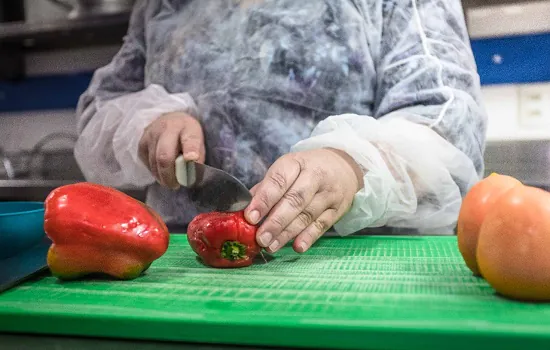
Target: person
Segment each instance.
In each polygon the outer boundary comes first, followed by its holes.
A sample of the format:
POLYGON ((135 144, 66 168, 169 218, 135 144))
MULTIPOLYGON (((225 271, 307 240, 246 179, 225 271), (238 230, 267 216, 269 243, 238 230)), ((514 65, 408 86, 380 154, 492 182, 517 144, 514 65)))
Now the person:
POLYGON ((188 160, 202 161, 233 174, 250 189, 254 197, 244 213, 248 222, 259 225, 257 241, 271 253, 292 241, 295 252, 306 252, 322 235, 333 231, 342 236, 358 233, 417 234, 453 234, 463 195, 482 176, 487 116, 481 98, 479 78, 470 45, 460 0, 187 0, 155 1, 137 0, 123 44, 110 63, 96 71, 88 89, 81 96, 77 109, 78 140, 74 154, 87 180, 115 187, 135 186, 148 188, 146 202, 159 212, 170 228, 184 228, 201 209, 192 203, 187 189, 177 185, 173 161, 180 153, 188 160))

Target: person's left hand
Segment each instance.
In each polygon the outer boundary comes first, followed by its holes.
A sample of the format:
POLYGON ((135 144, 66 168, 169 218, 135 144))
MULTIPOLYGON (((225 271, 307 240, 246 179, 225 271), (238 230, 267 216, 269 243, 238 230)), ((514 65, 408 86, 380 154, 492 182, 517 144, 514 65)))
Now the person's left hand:
POLYGON ((271 166, 263 180, 251 189, 253 199, 245 211, 245 218, 252 224, 256 224, 266 217, 257 232, 257 243, 271 252, 275 252, 294 238, 293 249, 301 254, 306 251, 336 222, 341 218, 350 207, 357 191, 363 187, 363 174, 356 162, 345 152, 329 148, 287 154, 280 158, 271 166))

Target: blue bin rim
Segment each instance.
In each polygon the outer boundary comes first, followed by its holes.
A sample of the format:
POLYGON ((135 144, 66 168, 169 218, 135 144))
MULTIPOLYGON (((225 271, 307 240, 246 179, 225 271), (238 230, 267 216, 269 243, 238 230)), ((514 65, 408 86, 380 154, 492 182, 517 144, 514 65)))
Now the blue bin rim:
POLYGON ((26 210, 20 210, 8 212, 0 212, 0 217, 13 216, 20 215, 24 215, 32 213, 36 213, 45 211, 44 202, 36 201, 4 201, 0 203, 0 207, 10 205, 20 205, 24 204, 30 206, 28 207, 33 209, 26 210), (35 207, 40 206, 40 209, 35 207))

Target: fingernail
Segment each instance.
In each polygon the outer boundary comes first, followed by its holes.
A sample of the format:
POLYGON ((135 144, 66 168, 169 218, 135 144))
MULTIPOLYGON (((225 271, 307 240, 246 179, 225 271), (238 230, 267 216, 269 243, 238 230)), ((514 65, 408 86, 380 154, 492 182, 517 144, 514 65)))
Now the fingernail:
POLYGON ((262 246, 267 247, 270 243, 273 237, 271 233, 267 232, 265 232, 260 235, 259 240, 262 246))
POLYGON ((305 252, 307 249, 307 244, 306 242, 303 242, 299 243, 299 248, 301 252, 305 252))
POLYGON ((258 211, 256 210, 252 210, 248 215, 250 222, 250 223, 254 225, 257 224, 260 218, 260 215, 258 211))
POLYGON ((196 160, 200 157, 199 156, 197 152, 189 152, 184 154, 184 158, 188 160, 196 160))
POLYGON ((269 247, 269 248, 272 252, 276 251, 279 247, 279 245, 280 245, 278 240, 275 240, 269 247))

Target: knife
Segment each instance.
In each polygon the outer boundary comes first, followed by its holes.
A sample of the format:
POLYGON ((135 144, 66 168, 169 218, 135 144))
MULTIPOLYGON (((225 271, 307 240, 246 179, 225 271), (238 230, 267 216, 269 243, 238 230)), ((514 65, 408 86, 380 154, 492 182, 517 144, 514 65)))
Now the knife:
POLYGON ((180 185, 190 189, 190 197, 193 202, 206 210, 224 212, 234 212, 243 210, 247 207, 251 200, 252 196, 248 188, 237 179, 230 174, 220 169, 192 161, 186 161, 181 154, 175 161, 176 176, 177 180, 180 185))

